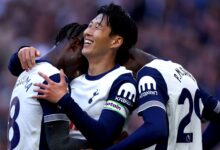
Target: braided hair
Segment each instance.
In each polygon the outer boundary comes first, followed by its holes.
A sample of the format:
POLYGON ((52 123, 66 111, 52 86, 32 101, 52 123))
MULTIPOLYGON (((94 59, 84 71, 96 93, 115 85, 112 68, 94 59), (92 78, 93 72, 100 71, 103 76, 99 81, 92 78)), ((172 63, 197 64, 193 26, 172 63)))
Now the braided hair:
MULTIPOLYGON (((87 27, 88 26, 87 24, 83 24, 81 25, 77 23, 71 23, 69 24, 68 24, 61 28, 55 39, 55 44, 56 46, 65 39, 69 39, 68 40, 75 38, 81 34, 87 27)), ((86 58, 82 55, 82 59, 83 61, 81 63, 80 68, 80 72, 84 74, 85 73, 87 73, 88 67, 88 62, 86 58)), ((80 44, 84 45, 83 44, 83 39, 81 39, 80 44)))
MULTIPOLYGON (((85 24, 81 25, 77 23, 71 23, 67 25, 66 25, 63 27, 61 29, 57 35, 55 39, 55 45, 56 45, 60 42, 64 40, 66 37, 69 40, 78 36, 87 28, 87 25, 85 24)), ((82 40, 81 42, 83 42, 82 40)))

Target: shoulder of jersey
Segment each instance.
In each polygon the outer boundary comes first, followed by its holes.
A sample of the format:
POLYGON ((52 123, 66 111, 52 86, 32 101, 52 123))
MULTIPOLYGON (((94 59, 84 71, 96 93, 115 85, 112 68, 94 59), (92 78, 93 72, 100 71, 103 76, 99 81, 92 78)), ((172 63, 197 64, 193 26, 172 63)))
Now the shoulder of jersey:
POLYGON ((36 72, 41 72, 47 75, 47 76, 51 76, 52 75, 60 72, 58 69, 51 64, 47 62, 39 62, 41 63, 37 63, 35 67, 34 67, 29 71, 36 72))
POLYGON ((108 76, 118 76, 129 73, 132 75, 132 71, 127 69, 123 66, 120 66, 120 67, 114 70, 113 70, 107 74, 105 75, 108 76))
POLYGON ((173 62, 170 60, 168 60, 156 59, 152 61, 144 66, 143 65, 143 69, 145 67, 150 67, 158 70, 159 71, 168 72, 172 70, 177 67, 181 66, 180 64, 173 62))

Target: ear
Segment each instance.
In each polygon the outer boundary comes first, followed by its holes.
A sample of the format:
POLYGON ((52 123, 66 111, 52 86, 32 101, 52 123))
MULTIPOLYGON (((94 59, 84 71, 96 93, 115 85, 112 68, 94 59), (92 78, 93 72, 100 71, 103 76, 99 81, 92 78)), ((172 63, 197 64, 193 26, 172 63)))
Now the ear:
POLYGON ((122 37, 117 35, 118 36, 114 36, 112 39, 111 44, 111 48, 116 48, 120 47, 123 43, 123 38, 122 37))

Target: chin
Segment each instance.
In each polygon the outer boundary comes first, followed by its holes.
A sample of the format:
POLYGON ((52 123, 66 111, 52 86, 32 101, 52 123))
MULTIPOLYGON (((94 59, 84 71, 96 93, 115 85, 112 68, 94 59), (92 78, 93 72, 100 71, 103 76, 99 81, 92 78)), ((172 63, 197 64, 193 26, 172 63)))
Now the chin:
POLYGON ((89 55, 89 50, 87 49, 83 49, 82 51, 82 55, 86 57, 89 55))

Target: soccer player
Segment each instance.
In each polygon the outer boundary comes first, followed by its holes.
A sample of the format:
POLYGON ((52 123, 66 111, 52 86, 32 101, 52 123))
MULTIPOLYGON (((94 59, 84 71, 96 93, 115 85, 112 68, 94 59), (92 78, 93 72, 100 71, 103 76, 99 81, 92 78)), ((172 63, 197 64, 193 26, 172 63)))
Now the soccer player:
MULTIPOLYGON (((10 112, 8 126, 8 149, 37 149, 73 149, 86 148, 86 142, 81 140, 73 139, 69 136, 69 120, 65 114, 53 104, 45 101, 39 101, 30 97, 34 94, 33 89, 33 83, 38 82, 45 83, 44 79, 38 75, 38 71, 42 71, 50 77, 53 81, 58 82, 60 78, 58 69, 63 68, 67 76, 71 79, 75 78, 77 76, 77 72, 84 72, 84 67, 82 62, 84 59, 81 53, 83 37, 83 32, 88 25, 80 25, 77 23, 71 23, 62 28, 56 38, 55 45, 51 51, 45 56, 40 59, 32 69, 27 72, 22 70, 21 66, 16 68, 11 64, 19 62, 17 52, 11 58, 11 62, 9 65, 9 70, 11 70, 13 75, 19 75, 12 93, 10 105, 10 112)), ((36 52, 35 48, 25 47, 20 50, 30 49, 34 52, 36 52)))
POLYGON ((168 150, 202 150, 202 138, 201 119, 209 120, 213 122, 220 119, 220 105, 219 101, 205 92, 198 84, 194 77, 185 69, 181 65, 171 61, 159 59, 149 54, 135 48, 130 54, 131 55, 129 60, 125 65, 129 68, 137 72, 138 92, 137 109, 139 115, 143 117, 144 122, 138 129, 126 138, 117 144, 107 149, 110 150, 116 150, 141 149, 146 148, 168 150))
POLYGON ((82 75, 75 79, 71 83, 71 96, 67 91, 66 84, 64 81, 64 75, 61 71, 61 79, 60 83, 56 83, 50 80, 45 74, 41 73, 40 74, 48 83, 48 85, 42 84, 34 84, 44 89, 36 89, 35 91, 40 93, 41 95, 34 96, 35 98, 46 99, 58 105, 67 115, 73 122, 76 128, 71 133, 75 139, 84 139, 86 138, 93 148, 102 148, 113 144, 114 140, 121 132, 129 113, 133 110, 133 104, 136 99, 136 93, 135 82, 131 71, 119 65, 127 60, 128 56, 128 50, 137 42, 137 28, 134 22, 124 11, 120 6, 111 3, 110 5, 104 6, 99 9, 98 14, 90 23, 88 27, 84 32, 84 45, 82 51, 82 53, 88 61, 89 66, 88 73, 82 75))

